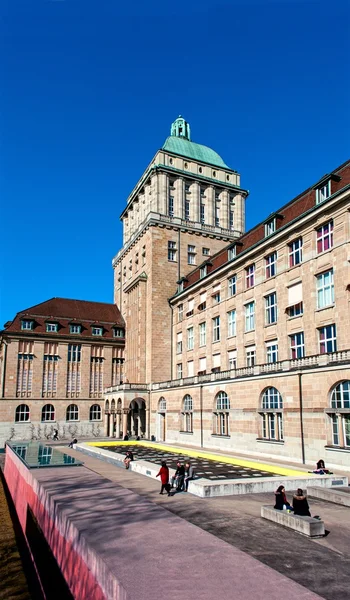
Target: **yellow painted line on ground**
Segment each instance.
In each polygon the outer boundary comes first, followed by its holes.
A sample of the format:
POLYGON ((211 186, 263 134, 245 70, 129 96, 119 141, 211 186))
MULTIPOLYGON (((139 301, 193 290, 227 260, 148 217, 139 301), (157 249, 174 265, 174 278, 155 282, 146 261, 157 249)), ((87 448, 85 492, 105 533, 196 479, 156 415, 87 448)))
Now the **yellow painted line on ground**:
POLYGON ((117 446, 138 445, 157 449, 170 452, 188 457, 203 458, 223 463, 235 465, 268 472, 275 474, 294 477, 301 476, 305 477, 306 476, 310 477, 311 473, 287 467, 276 466, 244 459, 220 455, 213 453, 194 450, 185 450, 157 443, 129 440, 131 441, 105 442, 87 442, 87 445, 99 447, 106 446, 117 446))

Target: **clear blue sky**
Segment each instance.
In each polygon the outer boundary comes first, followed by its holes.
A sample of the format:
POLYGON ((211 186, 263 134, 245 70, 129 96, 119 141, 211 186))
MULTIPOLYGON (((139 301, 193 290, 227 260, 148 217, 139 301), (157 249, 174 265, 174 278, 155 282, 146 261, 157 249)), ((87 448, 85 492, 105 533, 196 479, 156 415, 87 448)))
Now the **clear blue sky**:
POLYGON ((54 296, 111 302, 113 298, 112 258, 121 247, 121 226, 119 218, 129 192, 169 133, 170 124, 180 113, 191 123, 192 139, 215 149, 231 167, 241 172, 243 186, 251 191, 247 206, 248 229, 348 158, 349 120, 349 3, 341 1, 303 1, 245 0, 214 4, 205 0, 170 3, 151 0, 123 4, 120 0, 2 0, 0 29, 1 73, 0 120, 2 137, 0 170, 2 254, 0 327, 20 310, 54 296))

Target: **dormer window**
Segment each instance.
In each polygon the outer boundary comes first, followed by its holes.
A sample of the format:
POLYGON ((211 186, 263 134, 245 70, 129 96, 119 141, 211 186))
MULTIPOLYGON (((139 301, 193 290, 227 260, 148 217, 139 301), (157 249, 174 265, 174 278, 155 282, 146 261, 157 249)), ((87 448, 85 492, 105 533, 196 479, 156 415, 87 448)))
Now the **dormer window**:
POLYGON ((123 338, 125 337, 125 333, 123 328, 119 328, 115 327, 113 330, 114 337, 123 338))
POLYGON ((103 334, 103 328, 101 327, 94 327, 96 326, 92 327, 92 335, 95 336, 102 336, 103 334))
POLYGON ((266 223, 265 224, 265 237, 267 237, 273 234, 276 230, 276 218, 274 218, 272 219, 266 223))
POLYGON ((21 330, 33 330, 34 322, 33 320, 22 320, 21 323, 21 330))
POLYGON ((200 268, 200 278, 202 278, 206 276, 207 274, 207 265, 205 265, 200 268))
POLYGON ((70 333, 73 334, 80 334, 81 332, 81 325, 75 324, 71 324, 70 327, 70 333))
POLYGON ((316 204, 319 204, 326 200, 326 199, 330 197, 331 193, 331 181, 330 179, 320 187, 316 189, 316 204))
POLYGON ((46 323, 46 332, 57 332, 58 330, 58 324, 56 323, 46 323))
POLYGON ((184 283, 185 282, 181 281, 179 282, 178 283, 178 287, 177 289, 178 293, 182 292, 184 289, 184 283))
POLYGON ((234 246, 228 249, 228 259, 229 261, 234 259, 236 256, 237 251, 236 246, 234 246))

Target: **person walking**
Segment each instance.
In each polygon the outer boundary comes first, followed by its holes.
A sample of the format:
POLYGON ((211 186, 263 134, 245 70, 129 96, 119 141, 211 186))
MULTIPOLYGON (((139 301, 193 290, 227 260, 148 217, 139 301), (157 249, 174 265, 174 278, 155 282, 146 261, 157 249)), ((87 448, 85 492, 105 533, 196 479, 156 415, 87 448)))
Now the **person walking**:
POLYGON ((186 492, 188 491, 188 487, 189 481, 194 479, 195 472, 189 461, 185 463, 185 467, 184 486, 184 491, 186 492))
POLYGON ((163 495, 164 490, 168 491, 169 485, 169 470, 167 466, 165 461, 162 461, 160 470, 156 476, 156 477, 160 476, 161 482, 161 490, 158 494, 163 495))

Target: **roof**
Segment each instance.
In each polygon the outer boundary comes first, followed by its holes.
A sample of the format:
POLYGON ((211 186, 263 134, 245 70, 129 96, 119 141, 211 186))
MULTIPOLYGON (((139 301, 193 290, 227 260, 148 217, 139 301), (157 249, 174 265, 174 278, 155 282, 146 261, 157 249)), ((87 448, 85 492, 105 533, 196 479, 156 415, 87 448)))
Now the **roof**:
POLYGON ((215 151, 208 147, 188 140, 183 138, 172 135, 168 137, 162 147, 162 149, 175 154, 206 163, 222 168, 229 169, 221 157, 215 151))
POLYGON ((48 336, 57 335, 69 335, 69 325, 74 323, 82 325, 81 330, 82 336, 91 336, 91 325, 97 326, 99 325, 103 327, 103 338, 113 337, 113 327, 120 327, 124 328, 125 324, 118 307, 114 304, 62 298, 55 297, 43 302, 18 312, 13 321, 7 322, 2 333, 19 332, 34 336, 38 334, 44 334, 48 336), (23 331, 21 329, 21 319, 34 320, 34 329, 23 331), (59 322, 58 333, 46 332, 46 322, 59 322))

